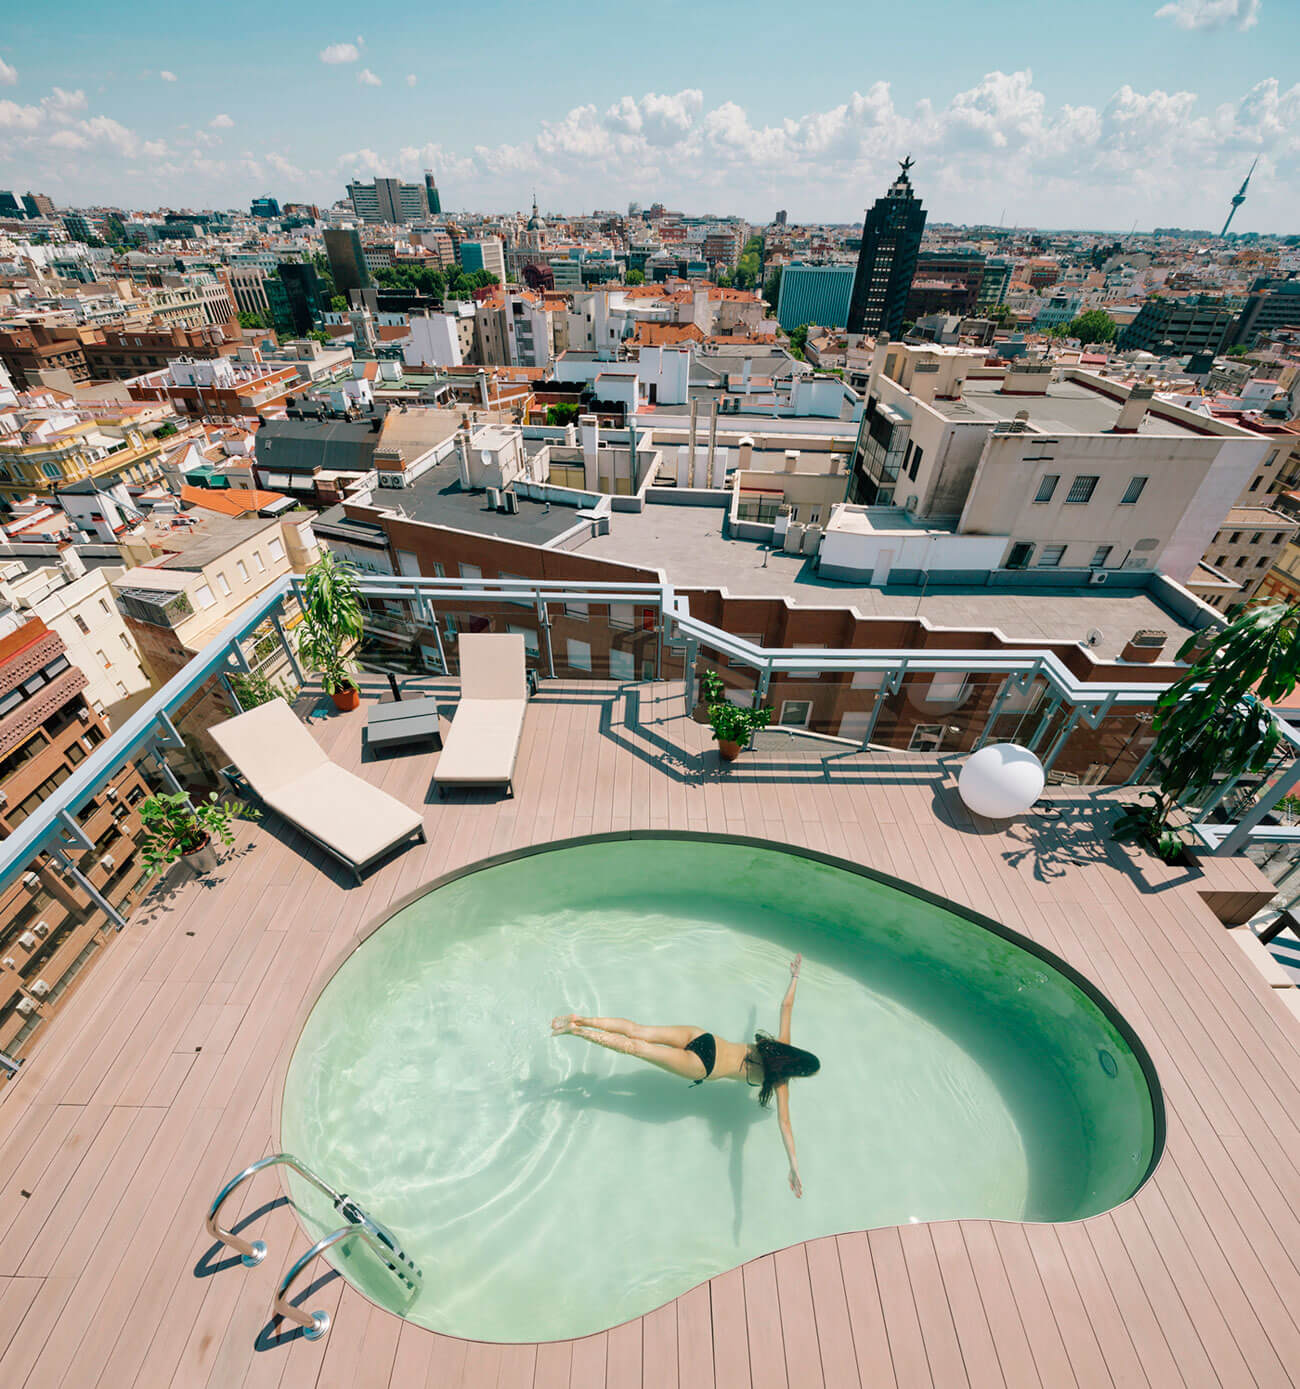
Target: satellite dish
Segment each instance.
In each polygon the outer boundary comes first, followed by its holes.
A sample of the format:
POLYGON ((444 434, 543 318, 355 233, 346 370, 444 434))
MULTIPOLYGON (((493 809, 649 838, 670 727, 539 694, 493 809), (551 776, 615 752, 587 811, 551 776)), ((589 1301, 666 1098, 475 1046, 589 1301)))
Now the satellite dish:
POLYGON ((1088 631, 1085 640, 1087 646, 1091 648, 1097 646, 1102 642, 1104 635, 1101 630, 1094 628, 1088 631))

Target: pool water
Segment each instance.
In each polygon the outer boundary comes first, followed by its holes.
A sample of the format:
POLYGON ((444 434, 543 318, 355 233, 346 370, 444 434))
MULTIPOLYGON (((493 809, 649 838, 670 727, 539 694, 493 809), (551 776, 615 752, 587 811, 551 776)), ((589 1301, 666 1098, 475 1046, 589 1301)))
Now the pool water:
MULTIPOLYGON (((1060 1222, 1098 1213, 1130 1197, 1151 1169, 1158 1127, 1145 1069, 1106 1010, 1040 957, 955 911, 842 867, 752 843, 659 837, 615 838, 538 853, 457 878, 400 911, 349 956, 312 1009, 290 1064, 282 1105, 281 1142, 389 1227, 424 1273, 421 1295, 407 1308, 366 1250, 345 1247, 338 1266, 369 1295, 427 1327, 468 1338, 524 1342, 585 1335, 648 1311, 715 1274, 793 1242, 850 1230, 960 1216, 1060 1222), (551 1037, 549 1018, 566 1011, 699 1026, 736 1041, 777 1025, 791 954, 804 953, 791 1039, 823 1058, 819 1076, 791 1082, 790 1105, 804 1187, 802 1201, 792 1195, 777 1120, 744 1084, 688 1082, 572 1037, 551 1037)), ((294 1178, 293 1195, 313 1232, 338 1224, 327 1202, 294 1178)))

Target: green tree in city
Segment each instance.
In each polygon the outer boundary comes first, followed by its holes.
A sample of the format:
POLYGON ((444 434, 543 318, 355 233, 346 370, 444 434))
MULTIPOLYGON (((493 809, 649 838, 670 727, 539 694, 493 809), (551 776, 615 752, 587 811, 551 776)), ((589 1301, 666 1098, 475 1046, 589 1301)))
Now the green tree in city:
POLYGON ((243 328, 256 330, 261 329, 270 329, 272 325, 267 315, 259 311, 242 311, 237 314, 238 324, 243 328))
POLYGON ((345 296, 336 294, 332 296, 329 301, 330 311, 337 313, 346 313, 348 310, 348 302, 345 296))
POLYGON ((800 360, 804 360, 807 338, 810 325, 806 323, 799 325, 789 332, 789 350, 793 356, 800 360))
POLYGON ((626 275, 626 284, 631 285, 643 285, 645 280, 643 271, 636 269, 629 269, 626 275))
POLYGON ((338 293, 327 256, 322 252, 317 252, 312 255, 311 260, 321 284, 321 292, 327 302, 338 293))
POLYGON ((306 333, 305 337, 316 341, 324 345, 328 345, 332 340, 329 333, 319 328, 313 328, 306 333))
POLYGON ((545 423, 549 426, 563 426, 576 421, 580 413, 580 408, 577 404, 569 403, 562 403, 548 406, 546 412, 545 423))
POLYGON ((1117 326, 1111 316, 1098 308, 1081 313, 1066 326, 1068 335, 1079 339, 1084 343, 1098 343, 1111 341, 1115 338, 1117 326))
POLYGON ((783 267, 777 266, 767 277, 763 285, 762 296, 774 314, 779 299, 780 287, 783 267))

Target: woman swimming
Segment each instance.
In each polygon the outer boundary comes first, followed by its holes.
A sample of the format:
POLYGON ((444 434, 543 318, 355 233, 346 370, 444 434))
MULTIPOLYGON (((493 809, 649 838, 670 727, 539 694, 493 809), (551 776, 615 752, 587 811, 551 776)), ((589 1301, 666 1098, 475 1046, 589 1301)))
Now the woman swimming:
POLYGON ((776 1094, 779 1125, 789 1164, 789 1183, 796 1197, 803 1195, 789 1113, 788 1079, 816 1075, 821 1064, 816 1056, 790 1044, 791 1014, 803 956, 797 954, 790 963, 790 983, 782 1003, 778 1039, 760 1030, 751 1045, 732 1042, 693 1026, 647 1026, 620 1018, 583 1017, 573 1013, 552 1019, 552 1035, 573 1035, 603 1047, 634 1056, 700 1085, 707 1080, 737 1079, 759 1088, 758 1102, 765 1107, 776 1094))

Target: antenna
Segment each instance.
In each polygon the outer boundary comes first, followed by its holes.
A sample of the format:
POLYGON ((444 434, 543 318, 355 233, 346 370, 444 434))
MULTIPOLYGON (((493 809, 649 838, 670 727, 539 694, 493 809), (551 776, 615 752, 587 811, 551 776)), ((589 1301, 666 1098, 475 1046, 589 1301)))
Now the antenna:
POLYGON ((1104 638, 1104 634, 1100 629, 1092 628, 1087 633, 1085 639, 1086 645, 1091 648, 1094 648, 1100 644, 1104 638))

